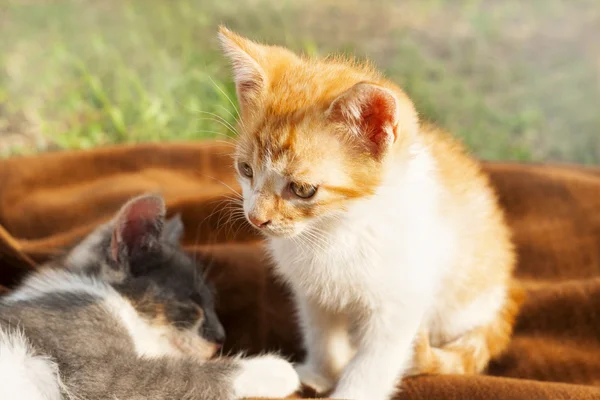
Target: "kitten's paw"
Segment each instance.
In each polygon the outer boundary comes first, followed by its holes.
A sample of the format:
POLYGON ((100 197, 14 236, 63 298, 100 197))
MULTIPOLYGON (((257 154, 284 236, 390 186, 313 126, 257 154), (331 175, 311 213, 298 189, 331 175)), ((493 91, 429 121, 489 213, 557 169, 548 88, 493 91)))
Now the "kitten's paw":
POLYGON ((300 380, 292 365, 287 361, 280 357, 273 355, 265 355, 241 360, 241 371, 234 381, 234 389, 237 398, 259 397, 276 398, 285 397, 292 394, 298 390, 300 386, 300 380))
POLYGON ((311 366, 307 364, 300 364, 295 367, 297 373, 300 378, 301 382, 305 385, 315 390, 317 393, 322 394, 332 389, 335 383, 330 379, 324 376, 318 372, 311 366))
POLYGON ((364 400, 372 398, 372 394, 356 393, 352 391, 341 391, 337 390, 328 396, 332 399, 341 400, 364 400))

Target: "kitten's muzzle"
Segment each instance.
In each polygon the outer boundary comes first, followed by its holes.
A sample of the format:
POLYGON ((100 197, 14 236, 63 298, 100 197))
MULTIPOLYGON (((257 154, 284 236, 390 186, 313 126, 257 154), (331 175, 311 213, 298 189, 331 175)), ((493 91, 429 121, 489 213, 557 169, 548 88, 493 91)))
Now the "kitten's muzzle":
POLYGON ((207 341, 214 345, 218 348, 222 347, 226 339, 226 335, 223 326, 219 323, 213 322, 209 324, 205 324, 201 329, 200 335, 207 341))
POLYGON ((270 225, 272 221, 257 217, 257 216, 250 214, 249 213, 248 218, 249 222, 255 227, 259 229, 261 229, 265 228, 270 225))

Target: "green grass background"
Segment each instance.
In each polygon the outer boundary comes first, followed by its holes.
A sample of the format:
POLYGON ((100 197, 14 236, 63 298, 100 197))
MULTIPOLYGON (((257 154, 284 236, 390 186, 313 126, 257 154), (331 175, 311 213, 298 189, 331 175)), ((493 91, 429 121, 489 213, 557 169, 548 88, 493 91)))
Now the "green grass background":
POLYGON ((334 51, 349 52, 372 60, 411 95, 422 115, 459 135, 481 158, 519 160, 600 163, 600 3, 596 0, 476 0, 406 0, 402 1, 326 0, 0 0, 0 156, 4 156, 58 149, 87 148, 116 143, 148 141, 204 139, 229 134, 227 127, 214 120, 220 118, 234 125, 234 113, 227 96, 235 98, 227 61, 220 55, 215 31, 219 22, 258 40, 284 45, 315 56, 334 51))

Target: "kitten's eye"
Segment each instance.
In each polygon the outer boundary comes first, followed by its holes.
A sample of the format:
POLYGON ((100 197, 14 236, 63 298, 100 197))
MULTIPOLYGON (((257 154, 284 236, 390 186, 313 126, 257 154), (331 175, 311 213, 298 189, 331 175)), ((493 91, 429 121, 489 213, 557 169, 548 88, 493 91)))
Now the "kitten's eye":
POLYGON ((317 186, 306 184, 302 184, 291 182, 289 186, 291 191, 298 197, 304 199, 308 199, 312 197, 316 194, 317 190, 317 186))
POLYGON ((239 164, 238 162, 238 169, 242 175, 243 175, 249 178, 253 177, 253 171, 249 164, 244 162, 240 162, 239 164))

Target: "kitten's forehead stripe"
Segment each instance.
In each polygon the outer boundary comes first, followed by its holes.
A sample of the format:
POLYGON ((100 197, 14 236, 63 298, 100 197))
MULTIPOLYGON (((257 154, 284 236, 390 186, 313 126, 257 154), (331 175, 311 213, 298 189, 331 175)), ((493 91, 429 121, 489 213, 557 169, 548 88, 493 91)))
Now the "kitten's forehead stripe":
POLYGON ((290 123, 284 131, 277 142, 274 141, 272 145, 271 155, 272 161, 276 162, 287 156, 290 151, 292 151, 296 134, 296 125, 290 123))
POLYGON ((297 130, 296 125, 287 123, 288 116, 278 119, 274 123, 264 121, 259 124, 252 139, 254 140, 253 157, 253 161, 256 166, 261 165, 267 168, 273 167, 277 169, 282 173, 287 166, 287 162, 293 158, 293 149, 297 130))

